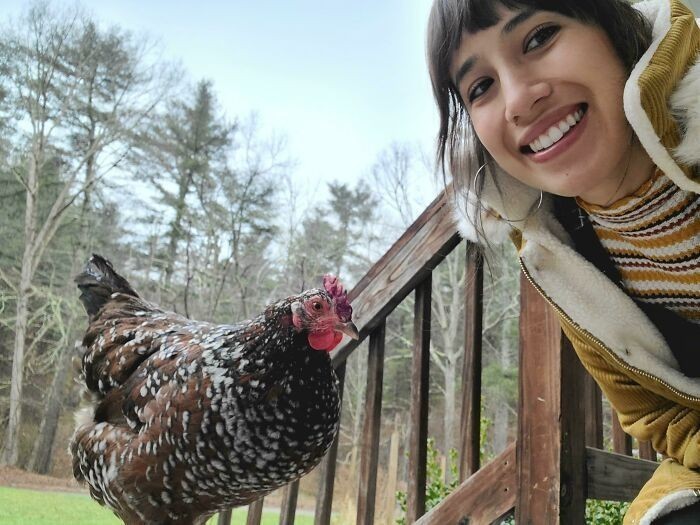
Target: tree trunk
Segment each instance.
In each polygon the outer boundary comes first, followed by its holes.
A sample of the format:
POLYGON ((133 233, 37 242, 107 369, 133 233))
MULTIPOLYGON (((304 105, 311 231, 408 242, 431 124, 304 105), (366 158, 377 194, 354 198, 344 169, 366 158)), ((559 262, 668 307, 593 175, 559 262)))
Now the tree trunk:
POLYGON ((46 402, 46 408, 27 468, 40 474, 47 474, 50 469, 54 442, 60 417, 65 386, 72 359, 71 346, 66 345, 58 361, 58 366, 46 402))
POLYGON ((1 462, 7 465, 18 465, 18 444, 21 419, 24 360, 24 356, 28 318, 29 314, 28 307, 30 288, 29 266, 23 265, 17 305, 17 315, 14 329, 15 333, 10 395, 9 419, 1 462))
MULTIPOLYGON (((180 177, 177 200, 175 204, 175 216, 171 224, 171 230, 169 236, 165 274, 165 285, 166 293, 169 293, 177 252, 179 242, 183 237, 182 223, 186 208, 186 200, 189 193, 192 180, 192 173, 182 173, 180 177)), ((174 296, 172 299, 174 304, 174 296)))
MULTIPOLYGON (((448 365, 445 369, 444 374, 444 408, 445 412, 444 417, 444 454, 448 456, 451 449, 456 448, 454 441, 455 434, 454 430, 455 424, 457 385, 457 377, 456 373, 457 367, 448 361, 448 365)), ((451 482, 451 473, 447 468, 446 475, 446 480, 451 482)), ((449 355, 455 355, 450 350, 449 355)))
POLYGON ((507 445, 509 416, 508 407, 504 400, 497 404, 494 420, 494 427, 493 454, 496 455, 503 451, 507 445))
POLYGON ((14 330, 15 334, 10 394, 9 420, 0 464, 17 465, 19 457, 19 433, 21 421, 21 406, 23 382, 24 362, 24 355, 29 314, 29 299, 34 268, 35 245, 37 233, 37 216, 38 172, 38 164, 34 155, 30 155, 28 166, 25 217, 25 243, 23 255, 17 301, 16 318, 14 330))

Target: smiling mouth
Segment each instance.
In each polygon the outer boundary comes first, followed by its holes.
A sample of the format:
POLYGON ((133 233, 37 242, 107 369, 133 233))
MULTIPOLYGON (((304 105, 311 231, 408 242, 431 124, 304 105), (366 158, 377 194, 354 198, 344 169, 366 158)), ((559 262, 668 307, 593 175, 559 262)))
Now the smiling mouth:
POLYGON ((553 125, 546 131, 529 144, 521 147, 520 148, 521 153, 532 155, 546 151, 565 137, 573 128, 577 126, 585 114, 588 108, 588 104, 582 103, 575 111, 565 117, 557 123, 553 125))

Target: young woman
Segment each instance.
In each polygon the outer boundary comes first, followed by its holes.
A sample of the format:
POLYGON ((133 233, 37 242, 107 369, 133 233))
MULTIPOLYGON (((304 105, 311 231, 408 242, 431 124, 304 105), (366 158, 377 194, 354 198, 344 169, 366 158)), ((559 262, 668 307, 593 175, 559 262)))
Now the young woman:
POLYGON ((508 235, 515 241, 525 275, 559 313, 563 330, 573 343, 579 357, 617 411, 623 428, 638 439, 650 442, 666 458, 629 508, 625 524, 700 523, 700 196, 700 31, 691 12, 676 0, 652 0, 632 5, 620 0, 435 0, 429 23, 428 54, 431 77, 441 119, 437 158, 457 188, 457 208, 464 237, 488 243, 508 235))

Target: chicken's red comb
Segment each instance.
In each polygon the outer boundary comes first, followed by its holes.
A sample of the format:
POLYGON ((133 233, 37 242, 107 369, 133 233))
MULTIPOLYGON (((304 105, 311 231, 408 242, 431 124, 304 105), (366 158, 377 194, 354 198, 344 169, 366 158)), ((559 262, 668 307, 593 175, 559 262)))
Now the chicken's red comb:
POLYGON ((330 294, 334 301, 336 312, 341 321, 346 322, 350 321, 352 316, 352 308, 347 298, 347 293, 336 275, 330 274, 326 274, 323 278, 323 285, 325 290, 330 294))

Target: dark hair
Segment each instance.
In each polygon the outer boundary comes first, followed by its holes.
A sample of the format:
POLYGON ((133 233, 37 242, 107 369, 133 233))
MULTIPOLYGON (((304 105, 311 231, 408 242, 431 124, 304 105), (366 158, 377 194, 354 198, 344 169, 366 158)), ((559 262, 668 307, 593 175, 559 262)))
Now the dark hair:
POLYGON ((623 64, 629 74, 651 41, 651 23, 625 0, 434 0, 429 19, 427 42, 427 56, 433 91, 440 114, 440 125, 437 144, 437 163, 447 181, 447 162, 454 186, 464 189, 477 167, 491 159, 474 132, 458 91, 449 74, 451 57, 459 46, 463 32, 472 33, 491 27, 499 22, 498 8, 502 6, 510 10, 529 8, 555 12, 582 22, 600 27, 606 33, 623 64))

